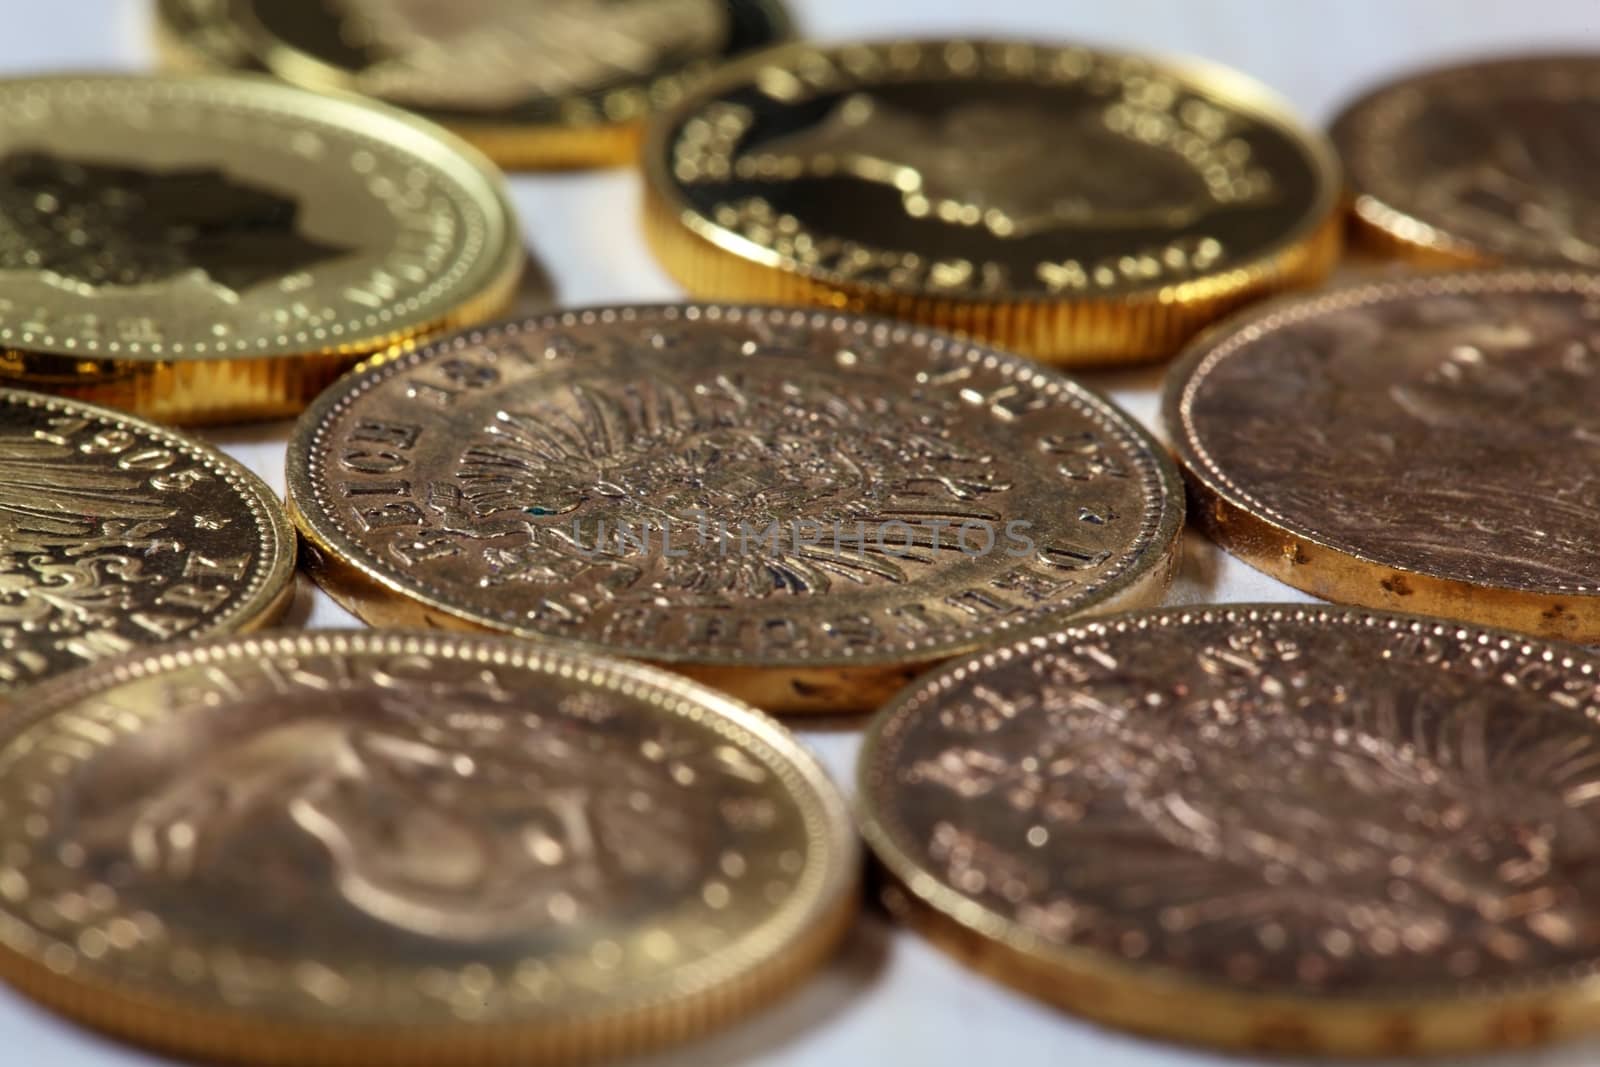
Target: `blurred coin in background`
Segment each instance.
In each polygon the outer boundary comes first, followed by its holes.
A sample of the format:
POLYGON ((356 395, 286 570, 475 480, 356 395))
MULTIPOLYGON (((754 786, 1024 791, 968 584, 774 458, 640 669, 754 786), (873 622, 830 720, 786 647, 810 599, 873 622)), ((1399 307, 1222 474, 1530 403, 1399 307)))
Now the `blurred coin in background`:
POLYGON ((310 88, 352 90, 422 113, 448 126, 509 168, 609 165, 632 160, 642 119, 680 98, 686 86, 729 57, 776 42, 790 35, 789 15, 777 0, 278 0, 159 0, 157 42, 171 65, 204 69, 263 70, 310 88))
POLYGON ((1593 178, 1600 165, 1600 55, 1548 55, 1487 60, 1410 74, 1372 90, 1345 108, 1331 131, 1344 163, 1357 233, 1373 248, 1438 267, 1528 263, 1600 269, 1600 196, 1593 178))

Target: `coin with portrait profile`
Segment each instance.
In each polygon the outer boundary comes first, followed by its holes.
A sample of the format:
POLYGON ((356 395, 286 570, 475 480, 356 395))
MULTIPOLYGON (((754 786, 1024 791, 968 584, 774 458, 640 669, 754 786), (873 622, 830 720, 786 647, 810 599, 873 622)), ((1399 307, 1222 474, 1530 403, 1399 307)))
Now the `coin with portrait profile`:
POLYGON ((1195 343, 1166 380, 1165 414, 1170 438, 1184 466, 1196 522, 1212 539, 1256 568, 1304 591, 1335 601, 1443 615, 1578 641, 1600 641, 1600 384, 1600 276, 1508 268, 1497 271, 1398 276, 1348 285, 1252 310, 1195 343))
POLYGON ((480 155, 445 131, 396 110, 351 97, 318 95, 260 78, 63 75, 0 80, 0 381, 80 397, 169 422, 213 422, 291 415, 357 358, 450 326, 478 321, 503 306, 513 290, 523 256, 500 178, 480 155))
POLYGON ((1129 416, 1075 382, 1026 360, 906 324, 816 310, 714 305, 662 305, 568 311, 470 331, 358 369, 316 400, 293 432, 287 464, 291 515, 302 531, 306 569, 334 597, 372 624, 481 628, 558 641, 671 666, 770 711, 871 710, 924 666, 1002 636, 1050 629, 1069 616, 1158 601, 1173 576, 1183 513, 1182 491, 1170 459, 1129 416))
POLYGON ((294 590, 295 532, 274 492, 258 477, 219 451, 121 412, 25 391, 0 388, 0 706, 35 683, 137 648, 181 639, 256 629, 271 624, 287 606, 294 590))
POLYGON ((506 168, 612 165, 632 160, 644 118, 681 97, 687 86, 723 61, 790 37, 790 20, 781 0, 402 0, 162 0, 157 5, 157 42, 168 64, 179 69, 267 71, 307 88, 352 90, 422 114, 452 129, 506 168))
POLYGON ((1054 363, 1105 363, 1166 357, 1202 326, 1242 303, 1274 291, 1312 284, 1331 269, 1340 241, 1337 163, 1323 137, 1302 127, 1267 90, 1239 73, 1198 63, 1019 41, 936 40, 788 46, 750 57, 713 76, 653 123, 643 154, 646 233, 661 263, 692 293, 703 298, 807 304, 888 314, 956 331, 1054 363))
POLYGON ((1312 605, 1227 605, 1123 614, 959 659, 909 687, 871 724, 859 763, 859 824, 882 866, 888 908, 953 955, 1008 984, 1094 1020, 1160 1037, 1254 1051, 1397 1056, 1529 1044, 1597 1029, 1600 995, 1600 655, 1582 648, 1433 618, 1312 605))
POLYGON ((1330 131, 1345 165, 1355 231, 1372 247, 1409 260, 1451 267, 1532 264, 1588 269, 1600 268, 1600 203, 1591 180, 1600 159, 1592 132, 1600 118, 1600 55, 1552 54, 1487 59, 1409 74, 1368 91, 1341 111, 1330 131))
POLYGON ((846 932, 858 906, 858 854, 845 803, 813 758, 773 720, 691 681, 650 668, 492 636, 321 631, 201 642, 135 654, 43 685, 0 724, 0 976, 63 1014, 128 1039, 199 1058, 268 1064, 543 1065, 638 1051, 698 1036, 768 1003, 822 963, 846 932))

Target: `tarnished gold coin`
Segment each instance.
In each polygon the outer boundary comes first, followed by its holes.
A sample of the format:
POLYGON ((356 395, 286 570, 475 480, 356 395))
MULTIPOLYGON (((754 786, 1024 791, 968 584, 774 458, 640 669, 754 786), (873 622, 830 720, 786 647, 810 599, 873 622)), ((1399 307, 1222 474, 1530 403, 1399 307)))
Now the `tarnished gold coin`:
POLYGON ((1175 566, 1183 496, 1170 460, 1129 417, 1074 382, 1015 357, 895 322, 798 309, 681 305, 580 310, 469 332, 357 371, 321 397, 296 427, 288 457, 290 512, 305 534, 310 573, 351 610, 373 623, 473 626, 568 642, 669 665, 774 711, 873 709, 922 666, 1007 634, 1050 629, 1072 614, 1157 601, 1175 566))
POLYGON ((1600 1026, 1600 822, 1600 657, 1583 650, 1421 617, 1291 605, 1232 606, 1123 615, 969 657, 910 687, 872 724, 860 762, 862 830, 887 871, 885 901, 944 948, 1004 981, 1096 1020, 1161 1036, 1240 1048, 1357 1054, 1465 1050, 1549 1039, 1600 1026))
POLYGON ((62 391, 169 421, 212 421, 293 414, 354 358, 450 325, 476 321, 502 306, 513 288, 523 256, 500 181, 477 154, 442 130, 391 109, 350 98, 322 96, 259 79, 63 75, 0 82, 0 379, 62 391))
POLYGON ((1573 640, 1600 640, 1600 443, 1600 276, 1507 270, 1397 278, 1349 286, 1268 306, 1199 341, 1168 377, 1165 405, 1169 434, 1185 467, 1198 525, 1228 550, 1271 576, 1326 599, 1455 617, 1573 640))
POLYGON ((0 724, 0 972, 19 988, 71 1016, 140 1042, 228 1062, 415 1065, 567 1063, 679 1041, 723 1024, 777 996, 825 959, 857 909, 857 851, 844 802, 814 760, 776 723, 708 689, 649 668, 488 637, 318 632, 201 643, 130 658, 44 686, 0 724))
POLYGON ((1530 263, 1600 268, 1600 201, 1592 179, 1600 157, 1592 132, 1600 118, 1600 54, 1535 56, 1484 61, 1414 74, 1374 89, 1346 107, 1331 130, 1344 162, 1357 231, 1380 249, 1425 263, 1454 266, 1530 263))
POLYGON ((644 117, 682 97, 685 87, 730 57, 788 38, 791 23, 779 0, 412 0, 159 0, 157 37, 170 64, 185 68, 269 71, 305 87, 353 90, 414 110, 446 125, 508 168, 607 165, 632 161, 644 117))
POLYGON ((1229 70, 1072 47, 984 41, 926 41, 820 46, 799 44, 750 58, 693 91, 682 105, 655 122, 644 153, 648 237, 665 267, 694 294, 716 298, 814 304, 885 313, 960 331, 1045 360, 1069 364, 1167 357, 1196 330, 1226 310, 1265 293, 1318 280, 1331 267, 1339 245, 1337 169, 1330 146, 1292 119, 1264 88, 1229 70))
POLYGON ((140 646, 194 636, 252 629, 272 622, 288 604, 293 590, 296 536, 275 495, 259 478, 218 451, 121 413, 22 391, 0 389, 0 705, 10 693, 62 672, 140 646))

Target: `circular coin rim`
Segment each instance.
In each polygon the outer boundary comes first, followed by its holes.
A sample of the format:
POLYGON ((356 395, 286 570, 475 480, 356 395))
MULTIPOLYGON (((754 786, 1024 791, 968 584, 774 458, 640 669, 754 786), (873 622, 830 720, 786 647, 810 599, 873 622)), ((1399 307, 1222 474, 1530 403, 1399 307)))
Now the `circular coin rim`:
POLYGON ((485 1023, 363 1024, 348 1027, 278 1015, 265 1018, 221 1005, 192 1006, 169 992, 154 991, 91 960, 77 975, 54 968, 19 941, 41 936, 0 908, 0 975, 53 1008, 98 1027, 162 1047, 257 1062, 358 1063, 368 1055, 395 1064, 484 1063, 561 1063, 676 1043, 733 1021, 775 998, 823 964, 851 927, 859 907, 860 852, 847 801, 815 757, 778 721, 713 689, 646 665, 493 635, 442 634, 423 631, 311 630, 205 640, 152 649, 49 681, 34 690, 27 705, 0 720, 0 749, 67 706, 140 679, 203 664, 276 656, 420 654, 487 664, 507 664, 532 674, 555 674, 647 703, 662 715, 709 727, 714 734, 753 742, 766 766, 800 810, 816 860, 796 879, 795 896, 724 949, 717 968, 701 965, 664 992, 662 981, 623 1004, 485 1023))
POLYGON ((1185 512, 1182 480, 1170 455, 1137 421, 1103 396, 1056 370, 937 330, 883 318, 795 307, 698 303, 613 305, 561 311, 459 333, 394 356, 378 357, 360 366, 318 397, 297 422, 288 444, 287 471, 289 513, 308 545, 331 556, 382 592, 425 607, 442 618, 490 631, 553 642, 596 655, 635 656, 670 667, 769 669, 802 668, 869 668, 947 658, 1004 637, 1059 629, 1065 619, 1093 613, 1162 570, 1176 566, 1185 512), (465 346, 481 345, 492 332, 530 333, 600 324, 659 321, 663 324, 732 321, 751 317, 831 333, 849 327, 860 338, 880 333, 896 342, 949 353, 973 363, 1012 369, 1017 380, 1054 388, 1064 401, 1148 461, 1141 474, 1147 489, 1147 517, 1121 569, 1067 609, 1054 610, 1017 624, 1002 620, 961 640, 897 645, 891 651, 875 648, 866 654, 772 655, 707 654, 693 649, 634 649, 512 624, 498 616, 446 598, 379 565, 343 531, 323 502, 327 490, 316 478, 326 459, 323 439, 329 424, 367 390, 398 372, 465 346))
POLYGON ((750 54, 722 67, 715 75, 702 81, 675 106, 657 114, 648 125, 640 158, 646 189, 694 236, 741 261, 843 292, 864 294, 882 306, 904 298, 961 303, 1006 303, 1031 307, 1092 300, 1113 302, 1157 298, 1167 304, 1209 299, 1222 281, 1229 290, 1270 277, 1292 251, 1316 242, 1338 210, 1342 177, 1337 153, 1325 134, 1300 122, 1289 105, 1263 83, 1235 69, 1194 57, 1131 52, 1063 41, 1038 42, 1021 39, 952 37, 907 40, 875 39, 858 43, 876 49, 909 43, 930 52, 964 44, 979 51, 1012 47, 1061 51, 1081 49, 1103 60, 1143 63, 1184 83, 1188 88, 1274 128, 1301 151, 1312 174, 1316 194, 1292 228, 1236 264, 1189 279, 1132 285, 1086 294, 1055 294, 1029 289, 1009 289, 996 293, 966 293, 845 278, 807 265, 742 236, 706 217, 683 195, 668 166, 674 134, 694 113, 730 90, 752 83, 756 71, 816 51, 833 56, 853 46, 849 43, 793 42, 750 54))
MULTIPOLYGON (((297 533, 275 493, 261 478, 221 450, 126 413, 87 402, 56 397, 0 384, 0 412, 12 406, 68 415, 83 415, 110 428, 139 434, 198 461, 220 478, 248 508, 256 524, 259 558, 255 561, 249 585, 235 597, 236 605, 186 632, 194 638, 227 633, 247 633, 273 624, 294 599, 297 533)), ((0 684, 0 706, 26 689, 31 701, 41 688, 61 675, 55 673, 36 683, 29 683, 10 691, 0 684)), ((97 664, 77 669, 98 671, 97 664)), ((138 646, 145 651, 158 645, 146 644, 138 646)))
MULTIPOLYGON (((1581 64, 1600 83, 1600 55, 1555 51, 1512 55, 1496 54, 1418 69, 1372 86, 1344 105, 1329 125, 1329 136, 1343 165, 1348 211, 1362 236, 1389 253, 1429 266, 1486 267, 1505 261, 1505 255, 1449 230, 1449 218, 1428 220, 1427 214, 1383 199, 1360 182, 1361 173, 1373 168, 1371 140, 1367 133, 1371 111, 1396 94, 1411 92, 1425 93, 1432 82, 1478 73, 1490 78, 1526 67, 1545 73, 1551 65, 1581 64)), ((1548 265, 1577 271, 1581 267, 1553 254, 1548 265)), ((1425 184, 1427 175, 1417 179, 1425 184)))
POLYGON ((1051 635, 1017 641, 948 663, 905 687, 868 724, 856 766, 856 819, 864 841, 888 881, 886 900, 898 892, 910 896, 904 917, 940 948, 968 961, 993 978, 1102 1022, 1161 1036, 1227 1047, 1274 1047, 1362 1054, 1464 1049, 1529 1042, 1560 1034, 1600 1029, 1600 953, 1592 963, 1525 977, 1415 991, 1322 996, 1235 989, 1167 965, 1140 965, 1106 951, 1051 942, 947 884, 921 864, 894 829, 879 787, 890 732, 961 682, 1011 660, 1133 630, 1182 629, 1194 623, 1247 623, 1274 621, 1424 634, 1518 652, 1523 659, 1600 676, 1600 656, 1583 648, 1515 632, 1415 614, 1296 603, 1241 603, 1133 611, 1091 620, 1051 635))
POLYGON ((1214 463, 1190 419, 1195 395, 1217 364, 1273 332, 1349 309, 1438 296, 1508 295, 1589 295, 1600 300, 1600 274, 1538 268, 1499 269, 1409 274, 1380 280, 1351 282, 1314 293, 1280 297, 1224 321, 1201 336, 1179 357, 1166 379, 1162 407, 1166 431, 1181 464, 1196 521, 1230 554, 1290 585, 1321 596, 1383 610, 1410 608, 1569 639, 1575 635, 1562 627, 1575 626, 1580 634, 1600 627, 1600 583, 1544 586, 1487 583, 1406 566, 1336 543, 1294 518, 1265 505, 1214 463), (1390 589, 1395 577, 1404 578, 1403 594, 1390 589))
POLYGON ((185 351, 173 352, 169 347, 108 350, 98 342, 71 347, 30 341, 0 342, 11 350, 81 361, 110 361, 120 364, 197 364, 282 362, 291 374, 297 357, 368 354, 454 324, 478 321, 504 305, 521 274, 525 253, 518 238, 518 222, 503 175, 487 157, 462 138, 428 120, 374 100, 344 91, 311 92, 258 73, 210 74, 183 73, 133 74, 86 72, 0 78, 0 87, 60 90, 75 85, 109 87, 185 87, 196 94, 196 102, 224 109, 229 101, 287 119, 297 111, 309 112, 323 125, 343 129, 358 141, 378 141, 452 179, 485 215, 485 250, 479 261, 468 266, 465 274, 479 278, 476 287, 458 287, 447 304, 435 301, 425 315, 393 320, 375 333, 354 332, 298 343, 292 341, 250 346, 243 349, 191 351, 192 341, 184 340, 185 351), (432 140, 440 155, 436 161, 419 155, 405 142, 412 139, 432 140), (200 99, 209 89, 216 99, 200 99))

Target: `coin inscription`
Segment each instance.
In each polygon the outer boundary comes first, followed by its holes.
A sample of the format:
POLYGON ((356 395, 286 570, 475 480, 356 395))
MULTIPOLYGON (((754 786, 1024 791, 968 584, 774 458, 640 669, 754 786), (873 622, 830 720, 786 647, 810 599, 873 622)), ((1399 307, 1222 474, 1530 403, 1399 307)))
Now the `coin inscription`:
POLYGON ((1510 271, 1421 278, 1346 288, 1262 313, 1257 323, 1202 347, 1173 375, 1168 396, 1169 426, 1200 492, 1221 502, 1200 516, 1226 546, 1304 589, 1365 603, 1429 607, 1571 637, 1600 634, 1600 567, 1595 550, 1600 518, 1600 481, 1587 473, 1600 458, 1600 353, 1600 287, 1589 278, 1510 271), (1236 509, 1306 543, 1301 559, 1229 522, 1236 509), (1484 593, 1459 604, 1423 581, 1462 583, 1484 593), (1367 579, 1332 573, 1335 566, 1367 569, 1367 579))
POLYGON ((1600 117, 1600 62, 1585 56, 1547 56, 1476 63, 1418 74, 1376 89, 1350 106, 1334 124, 1334 137, 1343 155, 1354 192, 1356 219, 1395 244, 1430 257, 1472 263, 1541 263, 1600 268, 1600 203, 1589 179, 1600 157, 1590 132, 1600 117))
POLYGON ((546 652, 493 639, 321 633, 200 644, 159 660, 134 658, 70 685, 49 687, 0 734, 4 804, 20 816, 1 835, 8 865, 0 941, 13 956, 8 971, 42 966, 87 989, 128 989, 191 1023, 180 1030, 135 1035, 183 1049, 203 1050, 223 1023, 279 1032, 254 1055, 271 1058, 274 1046, 326 1063, 335 1048, 382 1057, 411 1041, 442 1059, 454 1048, 494 1046, 493 1062, 546 1062, 580 1047, 667 1039, 651 1025, 676 1009, 705 1027, 704 997, 757 1001, 795 978, 833 944, 853 908, 852 844, 842 803, 814 763, 773 724, 691 683, 649 670, 546 652))
POLYGON ((297 518, 323 552, 322 573, 353 568, 388 592, 363 596, 330 581, 330 589, 375 618, 399 612, 605 646, 671 664, 766 668, 926 661, 994 633, 1158 590, 1166 581, 1182 507, 1164 459, 1126 417, 1064 379, 988 350, 885 323, 823 313, 693 306, 609 309, 554 316, 471 335, 375 367, 307 413, 294 439, 291 494, 297 518))
POLYGON ((723 72, 660 123, 646 154, 651 233, 657 252, 692 291, 711 296, 754 298, 766 293, 906 315, 913 299, 954 303, 938 315, 917 313, 1026 352, 1084 359, 1163 354, 1151 328, 1136 352, 1032 305, 1114 297, 1143 298, 1183 281, 1208 280, 1219 300, 1240 285, 1278 287, 1323 268, 1333 204, 1331 153, 1267 102, 1177 65, 1088 49, 1001 42, 928 41, 791 47, 723 72), (1017 303, 1011 332, 995 335, 1006 316, 957 312, 963 301, 1017 303))
MULTIPOLYGON (((1600 962, 1600 927, 1591 904, 1600 885, 1600 841, 1590 808, 1600 797, 1600 662, 1581 652, 1413 617, 1269 606, 1128 615, 1034 643, 1014 645, 932 678, 883 713, 861 764, 869 840, 897 876, 932 881, 911 890, 943 918, 993 932, 1030 967, 1069 973, 1124 968, 1112 981, 1131 988, 1164 971, 1216 1001, 1293 997, 1300 1007, 1242 1014, 1259 1032, 1222 1032, 1231 1021, 1128 1007, 1113 1022, 1227 1043, 1269 1042, 1273 1014, 1311 1020, 1280 1035, 1312 1047, 1359 1047, 1378 1027, 1353 1026, 1338 1035, 1316 1022, 1316 1004, 1407 1002, 1409 1012, 1477 1011, 1488 1033, 1500 998, 1565 985, 1600 962)), ((1056 993, 1078 1011, 1103 1012, 1063 980, 1056 993)), ((1415 1033, 1426 1028, 1414 1019, 1395 1024, 1415 1033)))
POLYGON ((58 673, 136 647, 186 636, 242 629, 268 622, 285 603, 293 576, 294 534, 269 488, 229 459, 166 431, 108 410, 16 391, 0 390, 0 695, 58 673))

